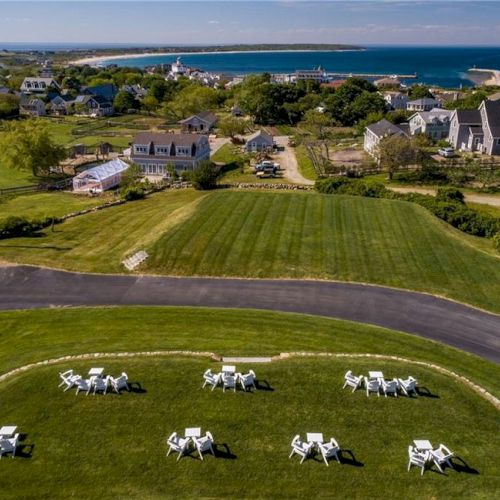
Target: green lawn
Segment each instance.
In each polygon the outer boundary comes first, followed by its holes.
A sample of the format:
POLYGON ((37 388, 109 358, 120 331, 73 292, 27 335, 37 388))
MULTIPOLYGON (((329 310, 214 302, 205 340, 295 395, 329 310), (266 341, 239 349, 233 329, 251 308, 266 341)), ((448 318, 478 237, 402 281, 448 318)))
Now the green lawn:
POLYGON ((312 278, 333 279, 375 283, 436 293, 495 311, 500 311, 500 272, 499 259, 479 251, 475 238, 467 237, 434 217, 422 208, 410 203, 385 200, 300 193, 219 192, 204 198, 197 207, 195 214, 157 239, 148 249, 150 256, 144 267, 147 272, 181 275, 312 278))
POLYGON ((37 182, 30 173, 22 170, 12 169, 6 167, 0 163, 0 189, 5 188, 23 186, 33 184, 37 182))
POLYGON ((203 275, 218 276, 316 278, 368 282, 435 293, 491 310, 500 312, 500 266, 489 241, 467 236, 435 218, 424 209, 412 203, 354 197, 321 195, 314 193, 285 193, 221 191, 207 194, 189 190, 159 193, 147 199, 76 218, 57 226, 55 232, 44 231, 41 237, 9 239, 0 242, 0 260, 47 265, 76 270, 100 272, 120 272, 123 257, 143 248, 151 254, 140 271, 172 275, 203 275))
MULTIPOLYGON (((0 384, 0 424, 15 423, 24 437, 20 457, 2 459, 2 498, 25 498, 159 498, 172 497, 233 498, 328 497, 339 490, 348 498, 460 498, 493 498, 499 487, 497 450, 498 409, 456 380, 427 368, 391 361, 339 358, 298 358, 254 366, 237 365, 237 370, 255 369, 262 388, 269 385, 273 390, 257 390, 251 394, 201 390, 202 373, 208 367, 218 371, 221 365, 210 360, 178 357, 143 357, 66 362, 21 373, 0 384), (385 399, 341 389, 347 368, 361 374, 379 368, 387 377, 413 375, 434 397, 385 399), (125 370, 139 390, 120 395, 88 396, 57 388, 59 371, 71 368, 84 375, 91 366, 102 366, 114 376, 125 370), (446 443, 470 468, 459 467, 442 475, 429 471, 421 478, 418 470, 406 471, 408 445, 416 438, 429 438, 434 444, 446 443), (327 466, 314 459, 300 465, 298 457, 287 459, 292 436, 317 431, 336 438, 343 449, 352 450, 355 460, 327 466), (217 458, 207 456, 204 462, 187 457, 176 463, 176 456, 165 457, 165 440, 172 431, 180 433, 194 425, 213 433, 219 454, 217 458)), ((498 393, 498 365, 433 342, 379 328, 323 318, 271 312, 183 308, 84 308, 0 313, 0 365, 3 371, 31 361, 76 353, 172 349, 209 350, 224 354, 272 354, 292 350, 401 354, 438 363, 467 376, 485 380, 489 389, 498 393)))
POLYGON ((317 179, 317 175, 314 167, 311 161, 307 155, 306 149, 303 145, 299 145, 295 147, 295 152, 299 169, 299 171, 306 179, 315 180, 317 179))
POLYGON ((96 197, 80 196, 68 193, 58 192, 51 192, 47 193, 37 193, 20 196, 13 198, 0 198, 0 220, 9 216, 24 216, 30 219, 41 219, 47 217, 60 217, 66 214, 89 208, 103 204, 114 199, 113 195, 109 193, 96 197))
POLYGON ((190 189, 170 192, 161 192, 144 199, 74 218, 56 226, 53 231, 47 228, 39 237, 10 239, 0 241, 0 259, 18 262, 38 264, 85 271, 120 272, 124 270, 121 261, 165 232, 169 226, 179 219, 174 212, 183 207, 187 215, 189 204, 203 195, 190 189))

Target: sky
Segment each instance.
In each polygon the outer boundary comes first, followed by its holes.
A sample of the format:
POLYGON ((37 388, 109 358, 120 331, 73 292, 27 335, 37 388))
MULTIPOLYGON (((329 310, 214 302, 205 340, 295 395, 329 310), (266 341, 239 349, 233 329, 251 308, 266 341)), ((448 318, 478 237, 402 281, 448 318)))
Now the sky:
POLYGON ((0 0, 0 44, 17 42, 86 44, 115 43, 132 45, 192 45, 250 43, 340 43, 364 45, 491 45, 500 46, 500 1, 422 0, 405 1, 393 0, 297 1, 293 0, 271 1, 188 1, 141 1, 125 0, 103 1, 79 0, 52 1, 42 0, 4 2, 0 0))

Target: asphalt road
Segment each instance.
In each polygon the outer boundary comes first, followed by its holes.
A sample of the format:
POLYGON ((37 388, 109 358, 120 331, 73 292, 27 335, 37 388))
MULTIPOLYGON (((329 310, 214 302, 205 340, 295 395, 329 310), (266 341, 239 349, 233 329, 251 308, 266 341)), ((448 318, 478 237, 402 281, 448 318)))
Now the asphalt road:
POLYGON ((0 310, 24 309, 65 306, 138 305, 202 306, 206 307, 251 308, 318 315, 349 320, 381 326, 417 335, 442 342, 496 362, 500 362, 500 316, 483 312, 454 302, 427 295, 382 287, 345 283, 295 280, 257 280, 99 275, 72 273, 28 266, 0 267, 0 310))

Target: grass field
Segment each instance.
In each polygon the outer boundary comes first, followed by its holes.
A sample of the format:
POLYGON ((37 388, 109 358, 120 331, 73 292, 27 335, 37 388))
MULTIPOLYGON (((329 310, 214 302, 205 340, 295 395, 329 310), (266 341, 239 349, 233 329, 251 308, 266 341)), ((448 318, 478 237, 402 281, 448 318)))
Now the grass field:
MULTIPOLYGON (((66 362, 33 369, 0 383, 0 422, 17 424, 24 440, 18 459, 2 459, 2 498, 19 498, 21 484, 23 498, 114 498, 217 497, 230 498, 327 497, 340 490, 347 498, 461 498, 493 498, 499 487, 497 448, 498 412, 494 406, 454 379, 426 368, 390 361, 338 358, 293 359, 254 366, 237 365, 237 370, 255 369, 262 389, 246 394, 201 389, 202 372, 209 367, 218 371, 221 365, 206 359, 175 357, 144 357, 66 362), (346 369, 359 373, 378 368, 388 377, 414 375, 432 397, 386 399, 341 389, 346 369), (131 393, 88 396, 58 389, 58 372, 70 367, 83 374, 97 364, 115 376, 125 370, 136 389, 131 393), (429 471, 421 478, 418 470, 406 471, 408 444, 420 437, 447 444, 467 465, 456 460, 457 470, 442 475, 429 471), (342 448, 355 454, 343 453, 344 464, 331 463, 330 468, 314 459, 300 465, 298 457, 288 460, 291 437, 315 430, 337 438, 342 448), (204 462, 187 457, 176 463, 176 456, 165 457, 165 440, 172 431, 182 432, 192 425, 213 432, 219 456, 207 456, 204 462)), ((28 362, 67 354, 166 349, 210 350, 225 354, 271 354, 291 350, 349 352, 412 353, 412 358, 434 361, 473 378, 475 373, 498 393, 498 366, 433 342, 379 328, 323 318, 270 312, 184 308, 110 308, 1 312, 0 365, 3 371, 28 362)))
POLYGON ((123 272, 122 259, 148 244, 166 231, 169 226, 178 220, 173 212, 181 208, 187 210, 186 205, 202 196, 199 192, 184 190, 153 195, 145 199, 71 219, 55 227, 53 232, 48 228, 37 237, 9 239, 0 241, 0 259, 45 265, 85 271, 116 272, 123 272))
POLYGON ((300 173, 307 179, 312 180, 317 180, 317 175, 313 165, 311 161, 307 155, 305 147, 303 145, 299 145, 295 147, 295 152, 300 173))
POLYGON ((430 215, 425 209, 405 202, 312 194, 219 192, 211 195, 201 201, 194 214, 184 223, 173 228, 151 245, 145 271, 166 274, 259 277, 323 278, 375 283, 436 293, 496 311, 500 311, 500 272, 499 259, 481 252, 474 246, 478 240, 464 235, 430 215))
POLYGON ((47 217, 60 217, 66 214, 89 208, 103 204, 114 199, 112 193, 107 193, 102 196, 92 198, 87 196, 80 196, 68 193, 58 192, 52 192, 50 193, 37 193, 9 198, 0 198, 0 220, 9 216, 23 216, 32 219, 41 219, 47 217))
POLYGON ((56 232, 44 231, 41 237, 3 240, 0 244, 0 260, 47 265, 76 270, 102 272, 122 272, 121 259, 139 249, 145 249, 151 254, 141 271, 173 275, 202 275, 219 276, 317 278, 368 282, 435 293, 494 311, 500 311, 500 267, 489 242, 465 235, 435 218, 424 209, 411 203, 353 197, 331 196, 312 193, 272 193, 221 191, 206 195, 190 191, 160 193, 147 199, 76 218, 57 226, 56 232))

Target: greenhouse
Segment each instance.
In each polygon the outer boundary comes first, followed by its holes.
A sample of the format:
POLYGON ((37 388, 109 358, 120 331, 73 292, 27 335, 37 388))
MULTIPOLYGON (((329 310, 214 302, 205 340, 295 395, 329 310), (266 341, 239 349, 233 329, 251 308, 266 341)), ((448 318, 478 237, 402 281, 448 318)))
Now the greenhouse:
POLYGON ((98 193, 112 188, 118 185, 122 178, 123 173, 128 169, 129 165, 120 159, 116 159, 83 171, 73 178, 73 190, 76 192, 91 192, 98 193))

